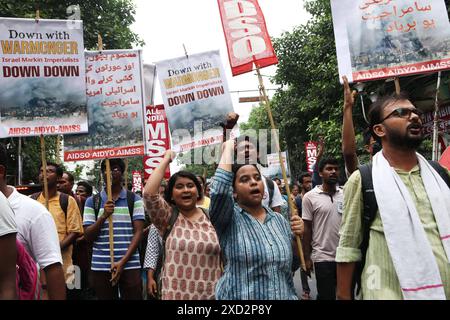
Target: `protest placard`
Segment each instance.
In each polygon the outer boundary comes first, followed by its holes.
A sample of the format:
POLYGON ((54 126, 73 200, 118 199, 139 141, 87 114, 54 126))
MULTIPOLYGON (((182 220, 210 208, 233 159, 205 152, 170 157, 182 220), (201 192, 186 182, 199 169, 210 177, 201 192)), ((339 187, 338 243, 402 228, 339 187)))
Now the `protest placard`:
POLYGON ((40 19, 38 23, 33 19, 0 18, 0 88, 0 137, 31 136, 83 133, 88 131, 88 122, 87 118, 83 30, 82 21, 52 20, 40 19))
POLYGON ((318 151, 318 142, 309 141, 305 143, 305 151, 306 157, 307 171, 311 174, 313 174, 314 165, 315 165, 317 161, 318 151))
MULTIPOLYGON (((155 169, 157 168, 163 159, 166 150, 170 149, 170 143, 169 128, 165 111, 163 105, 158 105, 154 106, 147 106, 146 109, 144 130, 145 134, 145 145, 144 168, 144 179, 147 180, 155 169)), ((164 176, 166 179, 170 178, 170 169, 168 166, 164 176)))
POLYGON ((331 0, 332 11, 340 78, 345 74, 351 82, 356 82, 431 72, 441 70, 450 69, 450 26, 446 6, 444 0, 413 1, 407 0, 331 0))
POLYGON ((132 185, 132 189, 131 191, 136 193, 137 192, 142 192, 142 179, 141 172, 139 171, 132 171, 132 178, 133 180, 132 185))
MULTIPOLYGON (((445 133, 450 132, 450 106, 446 106, 439 109, 438 116, 439 121, 438 126, 438 133, 445 133)), ((423 129, 423 133, 426 138, 432 136, 433 130, 434 111, 430 111, 425 113, 421 117, 423 129)))
POLYGON ((257 0, 244 0, 238 1, 218 0, 219 9, 228 50, 229 59, 233 76, 249 72, 253 70, 253 63, 259 68, 266 67, 278 63, 266 26, 264 17, 257 0))
POLYGON ((110 50, 106 51, 86 52, 86 89, 89 117, 89 134, 83 135, 74 135, 66 138, 64 142, 64 161, 92 160, 106 158, 142 156, 144 152, 143 129, 143 101, 141 52, 137 50, 110 50))
MULTIPOLYGON (((283 179, 281 165, 280 167, 279 154, 277 153, 267 154, 267 167, 261 167, 261 172, 264 176, 268 177, 273 180, 273 179, 278 178, 282 180, 283 179)), ((284 165, 286 169, 286 172, 287 178, 290 178, 290 169, 289 171, 287 152, 285 151, 286 152, 281 152, 283 160, 284 165)))
POLYGON ((172 138, 172 147, 175 152, 185 151, 222 142, 223 131, 220 125, 224 120, 227 113, 233 112, 232 102, 220 56, 219 51, 211 51, 158 62, 156 64, 163 99, 172 138))

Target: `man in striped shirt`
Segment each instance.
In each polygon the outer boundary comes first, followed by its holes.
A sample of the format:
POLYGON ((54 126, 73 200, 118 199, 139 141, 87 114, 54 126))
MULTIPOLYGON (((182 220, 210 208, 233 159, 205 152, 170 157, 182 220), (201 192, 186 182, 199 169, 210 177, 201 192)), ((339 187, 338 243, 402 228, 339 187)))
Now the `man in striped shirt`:
MULTIPOLYGON (((112 176, 112 201, 108 201, 105 189, 100 194, 100 205, 97 215, 95 208, 96 196, 88 198, 85 205, 83 220, 86 240, 93 243, 92 269, 93 273, 93 286, 98 298, 102 300, 108 300, 117 299, 119 291, 122 299, 142 300, 142 284, 140 274, 141 265, 137 249, 142 237, 143 226, 145 218, 142 200, 138 195, 131 193, 121 186, 125 165, 123 159, 110 159, 112 176), (112 215, 113 219, 114 249, 114 265, 111 267, 109 236, 109 224, 108 217, 112 215), (131 213, 129 203, 131 195, 133 209, 131 213)), ((105 160, 100 165, 105 182, 105 160)))

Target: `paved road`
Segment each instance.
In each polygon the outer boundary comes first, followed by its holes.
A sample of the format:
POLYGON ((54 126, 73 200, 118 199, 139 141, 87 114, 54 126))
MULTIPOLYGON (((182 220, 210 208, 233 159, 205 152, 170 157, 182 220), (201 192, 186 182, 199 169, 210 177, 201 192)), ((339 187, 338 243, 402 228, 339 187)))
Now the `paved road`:
MULTIPOLYGON (((300 300, 303 292, 302 289, 301 279, 299 270, 298 269, 295 273, 294 278, 294 284, 297 294, 300 300)), ((311 299, 315 300, 317 295, 316 281, 314 272, 311 277, 312 278, 308 278, 308 283, 311 291, 310 294, 311 299)))

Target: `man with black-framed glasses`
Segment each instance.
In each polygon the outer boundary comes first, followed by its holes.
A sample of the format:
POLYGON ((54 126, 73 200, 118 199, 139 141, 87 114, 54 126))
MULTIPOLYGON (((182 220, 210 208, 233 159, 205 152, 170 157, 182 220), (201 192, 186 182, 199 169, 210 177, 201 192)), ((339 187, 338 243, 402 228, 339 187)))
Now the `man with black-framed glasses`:
POLYGON ((450 271, 448 267, 450 260, 450 206, 449 171, 428 162, 416 151, 423 139, 422 122, 420 117, 421 111, 414 106, 405 94, 393 94, 381 98, 372 105, 369 111, 370 129, 374 138, 382 143, 383 149, 374 156, 371 171, 373 185, 371 190, 366 188, 363 196, 361 172, 357 169, 349 179, 344 189, 344 211, 340 232, 340 240, 336 256, 338 267, 338 285, 337 296, 341 299, 350 299, 352 295, 352 279, 355 268, 355 263, 364 259, 364 268, 360 279, 362 299, 404 299, 408 300, 423 299, 450 299, 450 271), (375 195, 374 217, 369 223, 365 220, 368 191, 375 195), (363 250, 363 239, 367 239, 368 246, 363 250))

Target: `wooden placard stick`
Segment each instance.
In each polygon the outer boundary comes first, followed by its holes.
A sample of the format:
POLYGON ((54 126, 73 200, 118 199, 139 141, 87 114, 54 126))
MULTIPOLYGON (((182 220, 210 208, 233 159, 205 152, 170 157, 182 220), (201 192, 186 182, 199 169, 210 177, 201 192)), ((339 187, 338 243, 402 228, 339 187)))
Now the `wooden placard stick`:
MULTIPOLYGON (((111 266, 111 270, 114 264, 114 244, 113 221, 113 214, 108 217, 109 237, 110 258, 111 266)), ((110 161, 109 159, 105 159, 106 169, 106 173, 105 171, 106 177, 106 185, 107 197, 108 201, 112 201, 112 191, 111 172, 110 161)), ((98 50, 101 51, 103 50, 103 45, 102 38, 100 34, 98 34, 98 50)), ((112 283, 113 287, 117 283, 112 283)))
POLYGON ((100 34, 98 34, 98 50, 101 51, 103 50, 103 45, 102 38, 100 34))
POLYGON ((438 73, 436 90, 434 108, 433 124, 432 145, 432 160, 434 161, 438 161, 439 155, 439 146, 438 142, 439 132, 439 97, 441 82, 441 71, 438 72, 438 73))
POLYGON ((125 162, 124 179, 125 188, 128 190, 128 165, 129 163, 128 158, 125 158, 124 162, 125 162))
POLYGON ((44 184, 43 188, 43 192, 45 200, 45 205, 48 211, 49 207, 49 199, 48 190, 47 169, 46 153, 45 144, 45 140, 43 135, 41 133, 40 137, 41 155, 42 168, 44 184))
POLYGON ((394 79, 396 94, 400 94, 401 90, 399 77, 395 77, 394 79))
POLYGON ((57 135, 56 140, 57 138, 56 143, 56 163, 59 164, 61 163, 60 153, 61 143, 61 135, 57 135))
MULTIPOLYGON (((114 243, 113 222, 113 214, 111 214, 108 218, 109 236, 110 258, 111 264, 111 268, 113 267, 114 263, 114 243)), ((106 169, 106 183, 107 195, 108 201, 112 201, 112 191, 111 170, 110 161, 109 159, 105 159, 106 169)), ((114 286, 115 284, 116 283, 111 284, 114 286)))
MULTIPOLYGON (((275 143, 277 153, 278 153, 280 165, 282 170, 282 174, 286 189, 288 200, 290 212, 295 215, 299 215, 295 207, 292 199, 289 185, 282 155, 279 142, 279 138, 276 129, 270 105, 269 99, 268 99, 259 67, 256 67, 256 69, 259 81, 259 89, 262 99, 265 103, 270 123, 274 133, 275 143)), ((296 236, 297 245, 299 253, 301 264, 301 268, 306 272, 306 267, 303 253, 301 240, 299 236, 296 236)))

